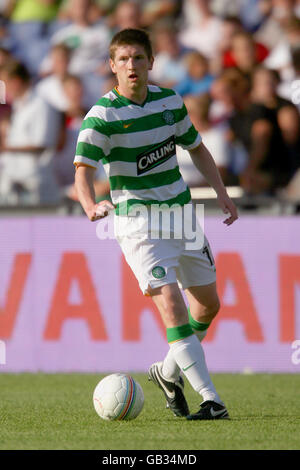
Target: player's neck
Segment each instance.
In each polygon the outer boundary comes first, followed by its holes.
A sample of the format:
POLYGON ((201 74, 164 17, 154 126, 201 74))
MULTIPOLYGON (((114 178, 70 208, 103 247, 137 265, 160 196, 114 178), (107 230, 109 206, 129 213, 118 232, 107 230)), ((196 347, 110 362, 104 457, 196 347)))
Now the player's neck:
POLYGON ((148 89, 147 85, 143 86, 141 89, 137 89, 133 90, 127 88, 123 88, 119 84, 116 88, 119 94, 123 96, 131 101, 140 105, 144 103, 147 97, 148 89))

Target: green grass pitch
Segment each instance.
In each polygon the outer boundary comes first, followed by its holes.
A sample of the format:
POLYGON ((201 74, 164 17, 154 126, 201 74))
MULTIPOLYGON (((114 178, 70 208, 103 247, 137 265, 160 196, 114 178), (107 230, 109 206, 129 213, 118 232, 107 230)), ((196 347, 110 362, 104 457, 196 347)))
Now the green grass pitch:
MULTIPOLYGON (((300 374, 256 374, 250 375, 228 374, 212 374, 213 380, 228 408, 232 420, 197 422, 190 422, 182 418, 175 418, 169 410, 165 409, 165 403, 162 393, 147 378, 145 374, 131 374, 143 387, 145 398, 145 404, 142 412, 136 420, 130 421, 107 422, 100 419, 93 408, 92 395, 94 388, 103 375, 91 374, 0 374, 0 449, 86 449, 115 450, 119 449, 174 450, 216 449, 299 449, 300 400, 299 402, 300 374)), ((191 410, 196 412, 200 402, 199 397, 186 383, 186 394, 191 410)))

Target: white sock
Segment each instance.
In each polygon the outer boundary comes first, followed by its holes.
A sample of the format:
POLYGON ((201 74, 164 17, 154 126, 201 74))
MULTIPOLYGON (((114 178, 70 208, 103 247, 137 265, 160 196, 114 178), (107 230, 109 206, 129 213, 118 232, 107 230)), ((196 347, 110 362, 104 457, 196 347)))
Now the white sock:
POLYGON ((173 356, 173 352, 170 348, 163 362, 162 371, 163 376, 167 379, 170 379, 174 381, 178 380, 180 373, 180 369, 175 360, 173 356))
MULTIPOLYGON (((180 369, 175 360, 171 349, 170 348, 163 362, 162 372, 163 376, 167 379, 171 379, 175 381, 179 378, 180 370, 180 369)), ((197 331, 193 330, 200 342, 203 340, 207 333, 207 330, 201 331, 197 331)))
POLYGON ((207 368, 203 349, 201 344, 195 334, 188 337, 170 344, 170 350, 176 363, 184 373, 186 377, 195 391, 202 395, 204 401, 211 400, 223 404, 212 382, 207 368))

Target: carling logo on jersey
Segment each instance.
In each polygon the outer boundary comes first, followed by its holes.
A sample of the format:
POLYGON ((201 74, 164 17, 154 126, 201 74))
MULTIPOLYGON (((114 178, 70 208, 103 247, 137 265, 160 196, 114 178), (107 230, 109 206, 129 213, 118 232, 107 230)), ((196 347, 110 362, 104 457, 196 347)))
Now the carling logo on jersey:
POLYGON ((175 154, 175 140, 174 136, 172 136, 166 140, 158 145, 143 153, 137 156, 137 174, 140 175, 159 165, 163 163, 175 154))

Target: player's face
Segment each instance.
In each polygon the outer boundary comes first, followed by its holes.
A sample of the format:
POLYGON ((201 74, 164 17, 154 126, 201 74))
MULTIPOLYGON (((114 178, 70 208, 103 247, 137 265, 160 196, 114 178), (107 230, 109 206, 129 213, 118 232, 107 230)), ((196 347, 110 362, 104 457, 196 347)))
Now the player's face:
POLYGON ((143 46, 136 44, 138 45, 126 45, 117 47, 115 54, 113 59, 110 59, 111 70, 116 74, 119 85, 121 89, 133 92, 140 90, 147 86, 148 78, 148 73, 152 68, 153 58, 149 59, 143 46))

